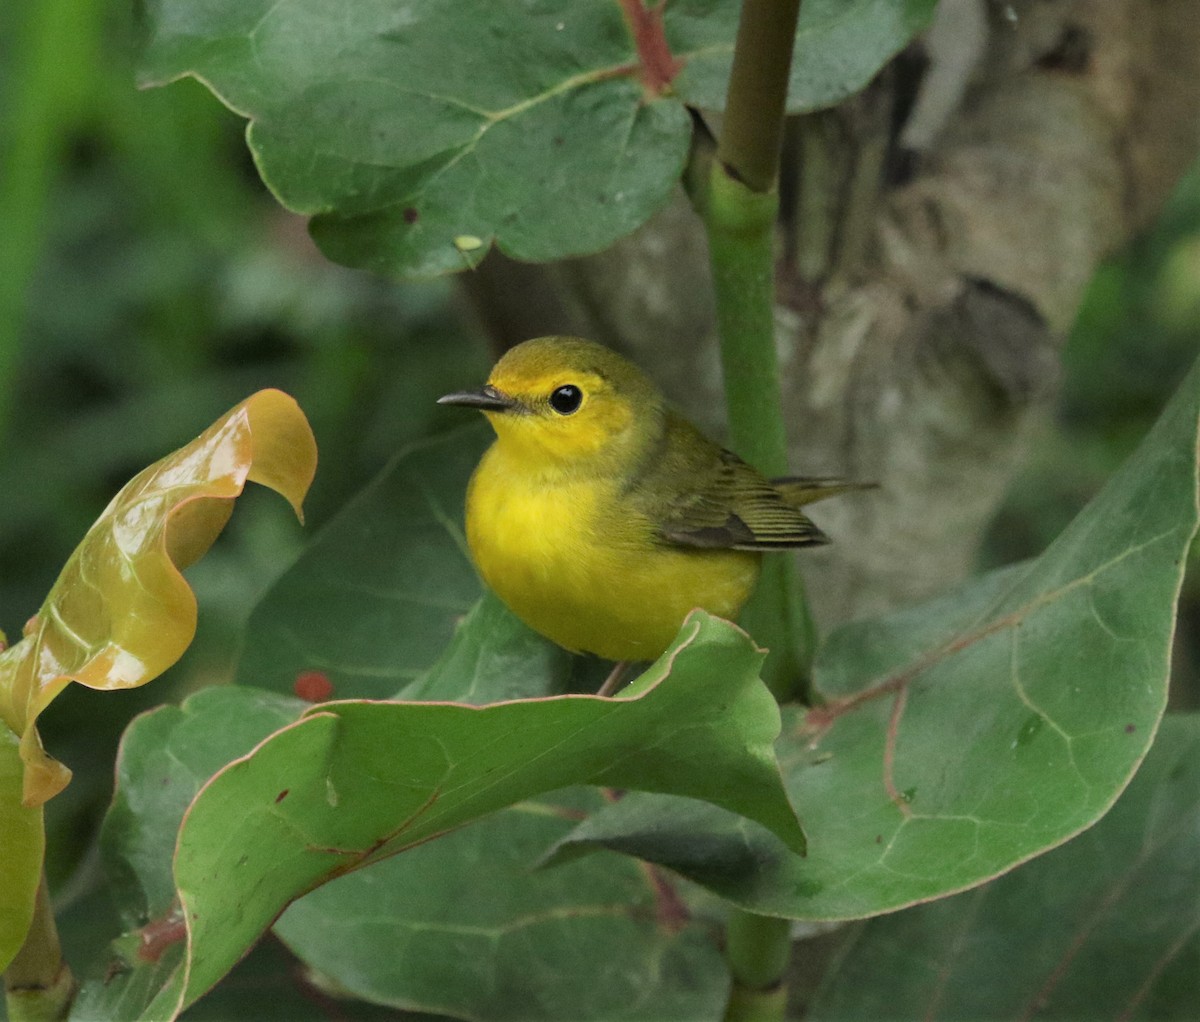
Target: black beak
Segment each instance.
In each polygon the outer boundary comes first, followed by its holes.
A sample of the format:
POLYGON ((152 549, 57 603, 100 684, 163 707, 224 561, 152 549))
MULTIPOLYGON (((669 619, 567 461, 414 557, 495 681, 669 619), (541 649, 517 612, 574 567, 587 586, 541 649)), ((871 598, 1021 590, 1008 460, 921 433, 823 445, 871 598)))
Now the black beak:
POLYGON ((448 394, 437 399, 437 404, 471 407, 486 411, 510 411, 517 407, 517 401, 488 385, 476 391, 467 391, 448 394))

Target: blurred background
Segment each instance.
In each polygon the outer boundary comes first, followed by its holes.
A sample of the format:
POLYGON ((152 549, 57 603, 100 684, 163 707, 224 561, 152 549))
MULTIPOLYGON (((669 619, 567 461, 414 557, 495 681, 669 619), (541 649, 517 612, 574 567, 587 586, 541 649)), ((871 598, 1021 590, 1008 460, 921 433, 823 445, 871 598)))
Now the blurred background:
MULTIPOLYGON (((127 720, 142 709, 226 679, 236 655, 239 629, 251 607, 311 533, 408 442, 461 421, 455 410, 436 407, 435 396, 483 377, 490 362, 486 340, 451 279, 399 284, 331 265, 311 245, 302 220, 283 211, 262 186, 242 139, 244 124, 193 80, 146 92, 133 88, 133 28, 127 0, 40 0, 0 4, 0 628, 17 637, 85 530, 129 476, 191 438, 229 407, 262 386, 293 393, 311 419, 320 449, 320 467, 302 532, 282 499, 250 491, 217 546, 188 574, 201 605, 198 639, 183 661, 156 684, 127 693, 68 692, 47 712, 42 730, 47 747, 76 771, 76 781, 50 806, 51 879, 63 883, 85 857, 108 796, 116 742, 127 720)), ((1066 350, 1062 399, 989 535, 980 564, 1007 563, 1039 552, 1097 490, 1146 431, 1200 349, 1200 178, 1199 166, 1186 177, 1155 226, 1098 272, 1066 350)), ((1197 587, 1193 580, 1185 594, 1179 632, 1177 706, 1196 706, 1197 587)))

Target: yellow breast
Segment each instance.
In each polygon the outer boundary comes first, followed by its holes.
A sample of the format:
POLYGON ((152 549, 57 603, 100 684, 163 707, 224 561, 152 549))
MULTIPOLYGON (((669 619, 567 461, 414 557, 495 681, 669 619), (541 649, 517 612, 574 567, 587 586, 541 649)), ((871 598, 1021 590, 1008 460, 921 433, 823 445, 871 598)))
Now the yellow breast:
POLYGON ((622 504, 614 481, 569 477, 537 477, 508 462, 495 445, 485 455, 472 478, 467 499, 467 540, 481 577, 524 622, 563 647, 616 660, 653 660, 670 644, 687 613, 696 606, 725 617, 736 617, 758 578, 760 555, 726 550, 696 550, 666 546, 655 539, 654 525, 622 504))

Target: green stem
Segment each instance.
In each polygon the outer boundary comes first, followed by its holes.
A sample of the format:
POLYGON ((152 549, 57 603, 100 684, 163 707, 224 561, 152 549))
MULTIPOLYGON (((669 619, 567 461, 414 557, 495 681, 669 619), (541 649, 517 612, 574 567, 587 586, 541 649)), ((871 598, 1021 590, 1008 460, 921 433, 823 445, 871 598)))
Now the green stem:
POLYGON ((762 193, 774 190, 778 169, 783 133, 783 120, 800 0, 743 0, 717 159, 753 192, 762 193))
MULTIPOLYGON (((779 211, 777 181, 784 125, 783 120, 800 0, 743 0, 722 132, 706 188, 688 188, 701 210, 708 236, 730 428, 734 450, 769 476, 784 475, 788 465, 774 324, 775 229, 779 211)), ((750 632, 772 651, 764 667, 764 679, 780 700, 794 697, 804 688, 816 636, 793 559, 785 555, 765 556, 762 582, 741 617, 750 632)), ((734 911, 727 930, 727 953, 734 982, 726 1017, 729 1022, 782 1022, 786 1003, 785 971, 790 951, 790 926, 787 921, 734 911)))
MULTIPOLYGON (((704 209, 709 243, 731 440, 735 451, 769 477, 785 475, 788 468, 786 435, 781 413, 781 388, 775 345, 774 314, 774 225, 779 202, 776 192, 754 193, 728 174, 719 159, 714 161, 704 209)), ((812 654, 815 633, 791 553, 765 555, 762 581, 742 614, 742 624, 771 651, 762 676, 780 701, 802 694, 812 654)))
POLYGON ((60 944, 44 873, 36 897, 33 919, 24 943, 4 974, 7 1013, 11 1022, 56 1022, 67 1017, 76 989, 74 977, 62 957, 60 944))
POLYGON ((734 909, 731 914, 726 929, 726 953, 733 979, 731 997, 724 1022, 769 1022, 783 1018, 786 998, 784 979, 790 952, 791 920, 756 915, 734 909))
MULTIPOLYGON (((775 343, 774 305, 775 229, 780 204, 776 187, 787 82, 800 0, 746 0, 742 11, 722 135, 710 165, 707 188, 689 188, 701 211, 708 237, 732 446, 741 456, 769 476, 784 475, 788 469, 786 434, 781 413, 781 387, 775 343)), ((743 613, 741 622, 770 652, 762 676, 780 701, 803 695, 816 636, 792 555, 774 554, 764 557, 763 579, 743 613)))

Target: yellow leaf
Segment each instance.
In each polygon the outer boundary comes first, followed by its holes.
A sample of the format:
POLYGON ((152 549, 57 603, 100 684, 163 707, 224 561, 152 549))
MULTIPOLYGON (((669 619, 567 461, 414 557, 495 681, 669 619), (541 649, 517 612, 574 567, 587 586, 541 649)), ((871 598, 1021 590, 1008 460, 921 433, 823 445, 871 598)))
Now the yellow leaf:
POLYGON ((23 944, 33 915, 37 889, 42 873, 44 846, 43 811, 40 806, 27 808, 20 804, 22 784, 23 764, 19 757, 17 739, 0 727, 0 972, 4 971, 23 944))
POLYGON ((0 719, 19 739, 24 764, 23 805, 36 807, 66 786, 71 772, 44 752, 35 725, 38 716, 72 680, 102 691, 139 686, 158 676, 179 658, 195 636, 196 599, 180 571, 205 553, 222 529, 247 479, 269 486, 287 499, 301 518, 301 504, 316 470, 316 445, 307 420, 292 398, 276 390, 262 390, 241 403, 189 444, 139 473, 118 493, 71 556, 38 614, 30 620, 20 641, 0 653, 0 719))

